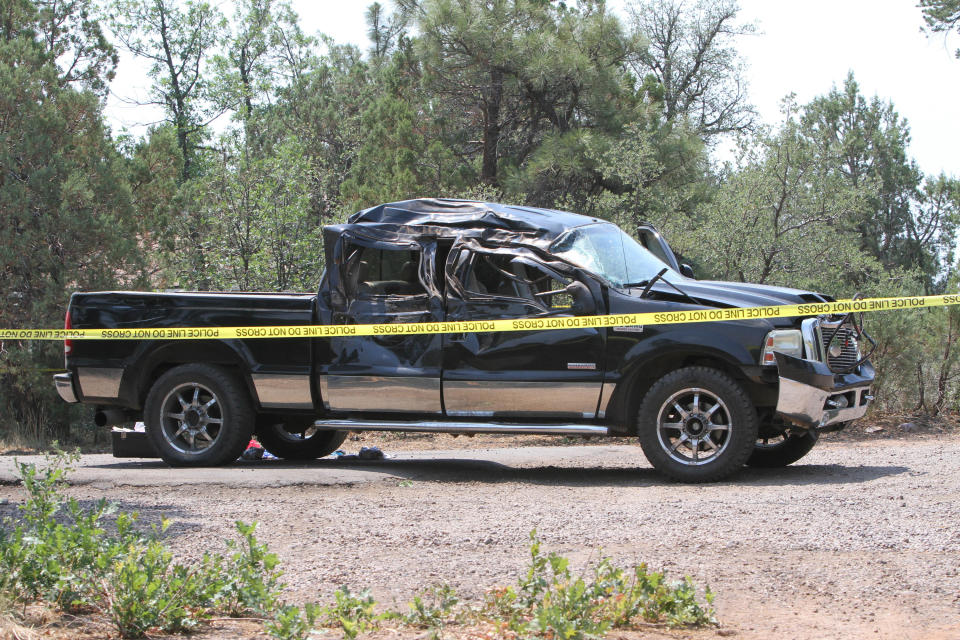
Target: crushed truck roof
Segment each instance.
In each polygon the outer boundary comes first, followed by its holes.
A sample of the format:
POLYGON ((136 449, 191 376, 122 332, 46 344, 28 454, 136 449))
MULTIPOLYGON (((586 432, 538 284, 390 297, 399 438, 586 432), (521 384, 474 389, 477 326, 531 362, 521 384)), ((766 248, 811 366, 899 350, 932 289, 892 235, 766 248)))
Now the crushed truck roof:
POLYGON ((356 213, 347 220, 349 224, 396 227, 428 227, 436 229, 443 235, 458 235, 467 230, 509 231, 535 237, 541 241, 548 243, 572 228, 605 221, 600 219, 564 211, 477 201, 446 199, 430 199, 424 198, 383 204, 356 213))

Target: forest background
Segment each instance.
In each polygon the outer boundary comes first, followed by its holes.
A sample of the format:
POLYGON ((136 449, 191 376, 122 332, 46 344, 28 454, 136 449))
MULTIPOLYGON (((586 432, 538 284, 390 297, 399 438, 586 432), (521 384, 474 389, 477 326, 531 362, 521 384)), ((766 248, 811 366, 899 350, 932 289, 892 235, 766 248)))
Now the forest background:
MULTIPOLYGON (((366 49, 305 33, 285 0, 239 0, 221 6, 198 0, 0 0, 0 314, 0 327, 59 327, 71 291, 114 288, 312 291, 324 267, 320 229, 370 205, 419 196, 461 197, 567 209, 611 220, 630 232, 642 221, 656 225, 700 277, 811 288, 838 297, 957 292, 958 282, 957 232, 960 225, 960 180, 951 175, 924 175, 908 151, 911 130, 890 101, 863 95, 854 76, 804 105, 787 96, 779 123, 762 123, 751 105, 737 45, 755 26, 740 21, 735 0, 631 0, 616 14, 601 0, 396 0, 394 11, 374 2, 366 12, 369 42, 366 49), (166 118, 139 136, 112 133, 103 110, 121 51, 149 64, 150 104, 161 107, 166 118), (736 148, 722 163, 711 152, 721 143, 736 148)), ((941 415, 960 410, 960 308, 869 315, 866 323, 879 344, 875 357, 879 409, 941 415)), ((61 344, 11 341, 0 344, 0 441, 31 443, 83 440, 91 435, 89 411, 63 404, 54 393, 49 373, 63 365, 61 344)), ((920 0, 916 21, 932 34, 960 29, 960 0, 920 0)))

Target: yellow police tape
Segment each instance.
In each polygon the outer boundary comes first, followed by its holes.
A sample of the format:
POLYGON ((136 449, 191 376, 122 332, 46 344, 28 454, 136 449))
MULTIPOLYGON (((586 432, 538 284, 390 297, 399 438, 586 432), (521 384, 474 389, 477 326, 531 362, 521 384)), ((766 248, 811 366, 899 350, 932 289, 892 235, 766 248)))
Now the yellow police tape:
POLYGON ((0 340, 145 340, 303 338, 431 334, 629 327, 653 325, 810 316, 925 308, 960 305, 960 295, 870 298, 822 303, 624 314, 562 317, 537 317, 464 321, 335 325, 300 325, 278 326, 136 328, 93 329, 0 329, 0 340))

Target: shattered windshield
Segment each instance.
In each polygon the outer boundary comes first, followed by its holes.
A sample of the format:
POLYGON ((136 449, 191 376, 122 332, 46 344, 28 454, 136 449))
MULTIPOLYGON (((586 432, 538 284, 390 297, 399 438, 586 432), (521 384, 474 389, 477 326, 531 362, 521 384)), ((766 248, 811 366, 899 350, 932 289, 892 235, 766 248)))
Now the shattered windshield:
MULTIPOLYGON (((552 253, 606 279, 615 287, 622 287, 627 284, 641 282, 653 278, 666 264, 615 225, 607 223, 599 223, 576 228, 559 238, 551 247, 552 253)), ((668 270, 663 277, 672 282, 679 282, 683 278, 673 270, 668 270)))

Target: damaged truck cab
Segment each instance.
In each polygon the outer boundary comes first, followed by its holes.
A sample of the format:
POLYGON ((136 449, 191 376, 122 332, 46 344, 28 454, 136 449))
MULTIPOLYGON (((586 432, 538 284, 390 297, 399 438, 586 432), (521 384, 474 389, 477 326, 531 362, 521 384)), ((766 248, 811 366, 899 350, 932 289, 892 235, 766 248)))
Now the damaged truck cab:
POLYGON ((170 464, 220 464, 236 459, 252 432, 279 458, 314 458, 334 451, 349 431, 371 430, 476 433, 603 435, 638 438, 646 457, 658 470, 675 479, 695 482, 721 479, 744 465, 781 466, 798 460, 812 448, 821 432, 839 429, 867 410, 874 373, 859 344, 867 338, 854 317, 748 319, 705 323, 550 329, 550 320, 557 317, 821 303, 831 298, 798 290, 740 283, 696 281, 654 230, 641 227, 638 241, 609 222, 567 212, 466 201, 422 199, 381 205, 353 215, 346 224, 325 227, 326 269, 317 295, 115 292, 74 294, 67 315, 72 327, 168 327, 377 324, 383 329, 371 336, 203 341, 76 341, 66 356, 67 372, 55 379, 63 399, 99 405, 98 423, 106 424, 142 417, 156 452, 170 464), (434 321, 465 322, 463 333, 402 335, 397 324, 434 321), (474 323, 508 318, 519 331, 476 331, 474 323))

